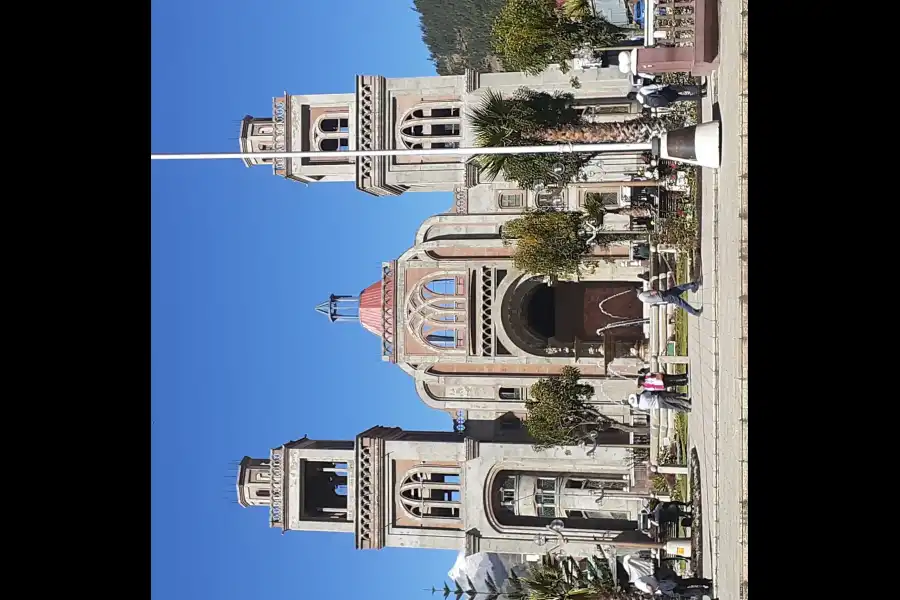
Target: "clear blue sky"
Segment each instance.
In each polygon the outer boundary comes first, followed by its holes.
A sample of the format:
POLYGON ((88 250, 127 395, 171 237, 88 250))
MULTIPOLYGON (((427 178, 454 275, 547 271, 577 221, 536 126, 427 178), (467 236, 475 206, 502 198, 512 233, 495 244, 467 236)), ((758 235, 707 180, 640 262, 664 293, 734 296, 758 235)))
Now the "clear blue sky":
MULTIPOLYGON (((306 186, 273 176, 269 167, 246 168, 240 161, 152 163, 152 594, 155 599, 259 600, 266 598, 365 598, 369 600, 428 597, 421 589, 443 581, 456 556, 453 552, 399 549, 355 551, 351 534, 287 533, 268 528, 266 510, 237 507, 228 464, 247 454, 264 458, 269 448, 299 437, 350 439, 374 424, 447 431, 452 425, 449 416, 427 408, 417 397, 411 380, 395 366, 381 362, 379 340, 356 324, 329 324, 313 307, 330 293, 356 293, 380 277, 380 262, 398 257, 411 243, 420 221, 451 206, 450 194, 418 194, 380 199, 357 192, 352 183, 306 186)), ((154 0, 152 4, 152 151, 237 151, 238 121, 246 114, 271 115, 271 98, 282 93, 352 93, 355 74, 381 74, 389 77, 434 75, 410 0, 287 0, 246 3, 233 0, 154 0)))

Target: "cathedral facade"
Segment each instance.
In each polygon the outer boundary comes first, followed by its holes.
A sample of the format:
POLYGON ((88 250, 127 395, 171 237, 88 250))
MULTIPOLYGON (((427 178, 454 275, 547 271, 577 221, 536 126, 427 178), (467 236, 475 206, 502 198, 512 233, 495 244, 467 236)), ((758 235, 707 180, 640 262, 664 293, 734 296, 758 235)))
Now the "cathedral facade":
MULTIPOLYGON (((541 553, 563 542, 569 554, 591 555, 601 543, 647 544, 650 539, 637 531, 638 513, 649 492, 646 458, 650 437, 613 430, 601 433, 596 453, 581 447, 535 450, 522 425, 530 385, 571 365, 579 368, 605 414, 631 425, 647 424, 647 415, 635 414, 624 402, 646 357, 646 328, 614 325, 648 317, 634 292, 645 287, 646 261, 635 255, 632 243, 614 243, 596 251, 596 269, 571 281, 549 282, 516 269, 502 235, 503 225, 533 206, 579 210, 593 193, 606 207, 625 207, 646 182, 641 179, 643 157, 638 153, 620 153, 595 159, 586 172, 587 180, 549 191, 523 190, 501 178, 481 182, 478 170, 461 157, 367 157, 339 159, 244 159, 247 166, 270 166, 276 175, 303 183, 354 182, 359 190, 379 197, 419 191, 446 191, 453 195, 449 211, 427 219, 416 233, 414 245, 373 274, 373 282, 357 294, 332 295, 316 308, 332 322, 356 322, 381 339, 381 358, 408 372, 422 402, 453 417, 455 432, 406 432, 392 427, 374 427, 351 441, 295 440, 272 450, 268 458, 242 460, 237 493, 241 505, 268 507, 271 526, 287 530, 328 530, 355 534, 357 548, 420 547, 512 553, 541 553)), ((571 90, 570 75, 553 68, 535 77, 516 72, 409 78, 357 77, 355 91, 343 94, 282 96, 274 99, 272 117, 245 117, 240 128, 242 152, 471 147, 475 145, 467 115, 488 89, 508 95, 523 87, 549 92, 572 91, 585 114, 596 122, 634 119, 640 108, 626 98, 632 81, 614 67, 580 74, 581 88, 571 90)), ((609 217, 604 229, 631 230, 630 217, 609 217)))
MULTIPOLYGON (((423 402, 475 427, 489 427, 502 434, 523 414, 529 387, 542 377, 558 373, 566 365, 577 366, 611 416, 630 418, 622 403, 634 384, 618 376, 633 375, 645 356, 647 329, 639 326, 618 327, 614 324, 649 316, 632 291, 642 287, 646 264, 627 242, 597 248, 597 268, 576 280, 552 284, 515 269, 511 259, 512 249, 502 241, 502 226, 532 206, 579 210, 592 194, 609 208, 629 206, 631 197, 648 184, 640 176, 644 163, 640 153, 603 154, 586 170, 587 180, 552 190, 533 192, 499 178, 482 182, 476 167, 461 157, 368 157, 340 159, 244 159, 248 166, 270 166, 276 175, 307 184, 353 180, 360 191, 379 196, 421 191, 447 191, 453 195, 450 209, 425 221, 417 232, 414 245, 400 257, 384 263, 374 282, 357 295, 332 296, 317 309, 334 321, 359 320, 368 330, 382 338, 382 359, 395 363, 412 377, 423 402)), ((594 69, 589 76, 581 73, 581 88, 571 89, 570 76, 553 67, 541 74, 468 72, 464 75, 405 78, 357 76, 355 93, 320 95, 284 95, 274 99, 272 117, 246 117, 241 124, 241 148, 243 152, 471 147, 476 143, 467 117, 488 89, 508 96, 522 87, 548 92, 569 91, 593 121, 619 121, 637 117, 640 108, 625 97, 632 88, 630 78, 614 67, 594 69)), ((604 229, 631 230, 631 218, 607 213, 604 229)))

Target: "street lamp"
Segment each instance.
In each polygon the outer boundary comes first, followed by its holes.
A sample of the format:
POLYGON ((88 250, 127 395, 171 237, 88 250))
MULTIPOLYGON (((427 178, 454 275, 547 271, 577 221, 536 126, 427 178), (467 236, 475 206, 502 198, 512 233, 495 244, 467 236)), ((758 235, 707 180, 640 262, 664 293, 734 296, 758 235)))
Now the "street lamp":
POLYGON ((644 143, 619 143, 565 144, 529 146, 470 148, 402 149, 358 150, 340 151, 300 151, 237 153, 185 153, 151 154, 151 160, 188 160, 306 158, 342 158, 374 156, 464 156, 518 154, 589 153, 647 151, 658 157, 703 167, 718 168, 720 164, 720 125, 717 120, 667 132, 644 143))

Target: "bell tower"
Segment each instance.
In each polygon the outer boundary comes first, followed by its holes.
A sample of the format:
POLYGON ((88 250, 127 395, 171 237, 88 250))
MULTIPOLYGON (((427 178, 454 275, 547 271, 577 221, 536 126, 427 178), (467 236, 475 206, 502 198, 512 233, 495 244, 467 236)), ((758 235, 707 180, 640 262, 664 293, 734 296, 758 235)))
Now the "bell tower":
POLYGON ((268 507, 270 527, 294 531, 331 531, 353 533, 357 549, 378 549, 388 546, 459 549, 464 540, 462 513, 461 459, 464 455, 463 437, 451 432, 406 432, 399 428, 376 426, 362 433, 353 441, 326 441, 303 438, 272 449, 268 459, 245 457, 240 464, 237 483, 238 503, 244 507, 268 507))
POLYGON ((242 507, 261 506, 269 506, 271 501, 271 475, 269 459, 255 459, 245 455, 240 464, 238 482, 238 502, 242 507))
MULTIPOLYGON (((275 127, 272 118, 258 118, 247 115, 241 120, 240 139, 240 151, 246 153, 275 152, 275 127)), ((245 165, 249 167, 270 164, 274 164, 275 159, 269 158, 243 158, 245 165)))
POLYGON ((270 527, 280 528, 284 531, 291 530, 353 532, 353 501, 354 441, 316 441, 305 437, 271 450, 268 459, 244 458, 240 464, 237 483, 238 503, 244 507, 268 506, 270 527))
MULTIPOLYGON (((242 120, 240 136, 240 151, 247 152, 326 151, 333 152, 349 151, 356 148, 354 116, 356 108, 355 94, 341 94, 295 95, 285 94, 280 97, 273 98, 272 113, 270 117, 246 117, 242 120)), ((288 158, 244 159, 246 166, 272 165, 274 174, 305 183, 355 180, 356 167, 354 158, 324 158, 313 157, 298 159, 288 158)))
POLYGON ((405 431, 396 427, 375 426, 357 435, 354 441, 317 441, 304 438, 271 450, 269 459, 243 459, 238 476, 238 498, 241 506, 269 506, 270 526, 285 531, 330 531, 353 533, 355 548, 376 550, 386 547, 427 548, 539 555, 556 546, 573 556, 591 556, 599 544, 627 543, 634 547, 656 548, 660 545, 639 531, 637 519, 645 499, 652 496, 645 465, 634 450, 646 450, 647 444, 612 444, 591 450, 577 446, 537 449, 528 441, 513 442, 482 440, 449 431, 405 431))

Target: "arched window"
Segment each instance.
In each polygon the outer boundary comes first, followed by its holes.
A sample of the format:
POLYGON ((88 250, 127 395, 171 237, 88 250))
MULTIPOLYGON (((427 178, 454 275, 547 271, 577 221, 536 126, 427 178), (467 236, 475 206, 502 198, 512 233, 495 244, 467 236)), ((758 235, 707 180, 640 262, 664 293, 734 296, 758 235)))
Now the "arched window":
POLYGON ((457 102, 434 102, 420 105, 408 111, 399 119, 397 129, 397 137, 402 147, 413 149, 458 148, 461 140, 461 117, 460 110, 463 103, 457 102))
POLYGON ((397 490, 398 500, 406 515, 417 520, 439 519, 444 520, 460 520, 461 501, 460 497, 461 487, 459 479, 460 469, 456 467, 440 467, 423 465, 412 469, 406 473, 397 490))
POLYGON ((442 273, 423 280, 413 287, 407 299, 408 323, 410 329, 422 343, 433 348, 462 353, 465 347, 466 318, 467 300, 465 293, 465 274, 442 273))
POLYGON ((456 282, 455 278, 443 278, 441 279, 433 280, 426 284, 425 287, 426 292, 435 295, 451 296, 456 294, 456 282))
POLYGON ((494 495, 499 505, 514 515, 523 514, 539 518, 554 518, 557 514, 557 478, 552 476, 540 477, 525 475, 509 474, 499 479, 499 487, 494 495))
POLYGON ((442 330, 434 330, 426 335, 426 340, 432 345, 444 348, 451 348, 456 347, 456 339, 455 330, 447 329, 442 330))
POLYGON ((614 491, 627 491, 627 487, 621 487, 628 475, 624 473, 585 473, 571 477, 565 473, 510 470, 501 470, 490 481, 490 502, 489 513, 502 526, 543 529, 555 519, 563 519, 566 527, 611 532, 636 530, 637 526, 636 515, 639 508, 638 500, 630 507, 629 500, 618 496, 607 498, 607 505, 601 490, 614 491), (577 523, 568 522, 570 518, 579 519, 577 523))
POLYGON ((327 118, 329 119, 324 119, 319 122, 320 131, 324 133, 349 133, 349 119, 345 118, 327 118))
POLYGON ((350 136, 349 119, 347 113, 341 114, 328 113, 317 118, 311 129, 311 142, 312 146, 322 151, 348 151, 350 147, 350 136))
POLYGON ((323 151, 345 151, 349 150, 349 140, 346 138, 328 138, 320 140, 319 144, 319 149, 323 151))
POLYGON ((510 476, 505 478, 501 486, 500 493, 500 505, 512 510, 515 508, 517 483, 517 478, 514 476, 510 476))

